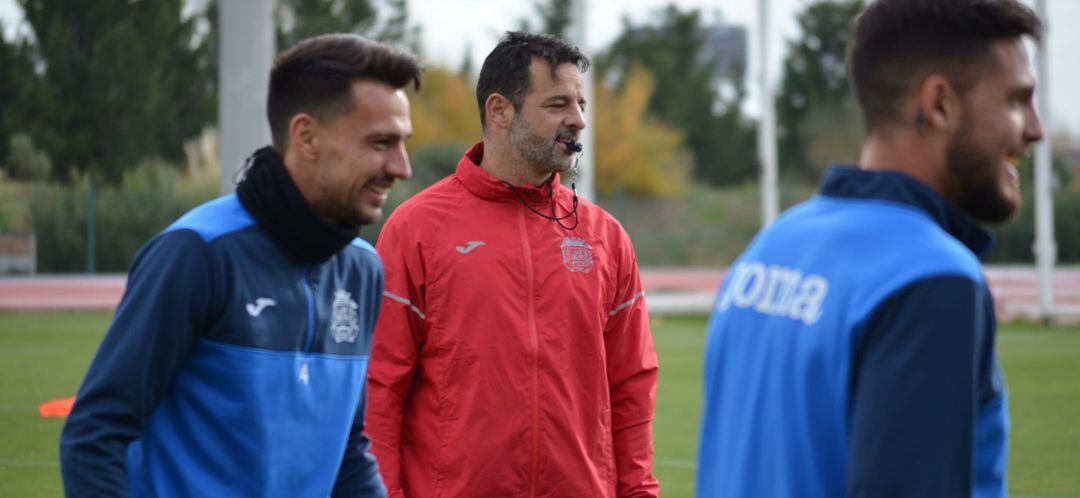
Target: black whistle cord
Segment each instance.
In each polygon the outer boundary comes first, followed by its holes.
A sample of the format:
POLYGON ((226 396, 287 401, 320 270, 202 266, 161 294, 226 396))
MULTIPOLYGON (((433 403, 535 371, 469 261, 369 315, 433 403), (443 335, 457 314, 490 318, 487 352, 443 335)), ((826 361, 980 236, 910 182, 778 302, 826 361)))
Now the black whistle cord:
POLYGON ((562 228, 569 231, 573 230, 578 226, 579 220, 577 211, 579 202, 576 190, 576 184, 572 182, 571 187, 573 194, 572 206, 572 211, 563 216, 558 216, 556 210, 557 204, 555 200, 555 192, 556 186, 553 184, 554 174, 547 181, 549 188, 549 199, 551 211, 551 216, 547 215, 537 210, 530 205, 516 187, 510 183, 505 181, 503 183, 510 187, 522 204, 531 211, 542 218, 554 221, 562 228), (562 221, 572 216, 574 217, 573 225, 569 226, 563 224, 562 221))

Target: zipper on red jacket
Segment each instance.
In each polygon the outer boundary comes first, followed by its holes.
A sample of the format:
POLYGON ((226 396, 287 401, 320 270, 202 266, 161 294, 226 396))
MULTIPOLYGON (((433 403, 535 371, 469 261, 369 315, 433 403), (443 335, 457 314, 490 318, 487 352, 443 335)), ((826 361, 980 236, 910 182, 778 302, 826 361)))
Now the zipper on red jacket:
POLYGON ((519 205, 519 224, 522 246, 524 254, 527 297, 527 319, 533 358, 532 387, 532 408, 533 412, 532 435, 532 459, 529 477, 529 497, 536 497, 537 489, 539 457, 539 398, 538 393, 539 347, 535 316, 534 287, 534 271, 529 240, 527 235, 525 205, 519 205))

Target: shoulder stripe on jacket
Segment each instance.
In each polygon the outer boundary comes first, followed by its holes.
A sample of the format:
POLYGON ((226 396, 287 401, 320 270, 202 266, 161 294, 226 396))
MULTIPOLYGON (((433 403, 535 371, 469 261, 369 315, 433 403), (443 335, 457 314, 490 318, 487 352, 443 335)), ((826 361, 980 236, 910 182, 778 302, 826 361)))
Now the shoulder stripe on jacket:
POLYGON ((413 305, 411 301, 405 297, 399 296, 388 291, 384 291, 383 294, 386 297, 409 306, 411 310, 415 313, 422 319, 426 320, 426 316, 417 306, 413 305))
POLYGON ((243 229, 256 224, 255 220, 238 199, 237 195, 233 193, 205 203, 187 212, 165 229, 163 233, 186 229, 194 231, 208 244, 220 236, 243 229))
POLYGON ((645 293, 643 290, 635 295, 630 299, 623 303, 618 306, 610 312, 609 311, 609 316, 613 316, 619 312, 633 304, 637 300, 644 297, 645 293))

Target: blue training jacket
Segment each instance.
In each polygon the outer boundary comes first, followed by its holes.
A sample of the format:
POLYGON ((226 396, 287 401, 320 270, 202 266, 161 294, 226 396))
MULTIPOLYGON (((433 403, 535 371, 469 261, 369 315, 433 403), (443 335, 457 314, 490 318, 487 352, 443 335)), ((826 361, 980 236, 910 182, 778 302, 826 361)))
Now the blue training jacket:
POLYGON ((859 497, 1004 497, 1008 418, 1002 379, 994 351, 996 325, 992 299, 976 255, 990 247, 990 235, 928 187, 902 174, 833 167, 828 171, 819 196, 791 209, 757 237, 733 266, 720 291, 708 329, 704 373, 704 408, 700 441, 697 492, 699 497, 812 498, 859 497))
POLYGON ((363 390, 374 324, 380 306, 384 280, 381 262, 371 245, 358 239, 323 264, 306 266, 291 262, 232 194, 196 207, 148 243, 137 256, 121 304, 82 385, 61 437, 62 473, 68 497, 143 496, 272 497, 385 496, 385 491, 363 430, 363 390))

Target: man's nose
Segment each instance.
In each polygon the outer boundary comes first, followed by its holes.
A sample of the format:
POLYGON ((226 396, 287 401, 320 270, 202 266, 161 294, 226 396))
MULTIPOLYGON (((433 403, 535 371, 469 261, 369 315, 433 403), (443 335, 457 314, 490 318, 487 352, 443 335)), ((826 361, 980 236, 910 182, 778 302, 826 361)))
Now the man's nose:
POLYGON ((573 106, 571 113, 564 122, 565 126, 576 131, 583 130, 586 126, 584 111, 580 106, 573 106))
POLYGON ((412 172, 410 160, 404 143, 400 143, 394 149, 390 156, 385 168, 387 175, 395 179, 406 180, 412 177, 412 172))
POLYGON ((1025 126, 1023 131, 1024 135, 1024 139, 1026 143, 1032 143, 1037 142, 1044 138, 1045 132, 1038 112, 1033 105, 1030 105, 1025 117, 1025 126))

